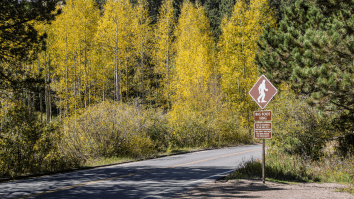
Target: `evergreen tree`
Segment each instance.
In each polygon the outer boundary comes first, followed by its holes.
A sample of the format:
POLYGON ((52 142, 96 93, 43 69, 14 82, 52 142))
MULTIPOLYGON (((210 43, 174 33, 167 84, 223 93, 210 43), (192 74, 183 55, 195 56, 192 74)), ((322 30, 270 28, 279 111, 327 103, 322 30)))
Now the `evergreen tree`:
POLYGON ((221 19, 225 18, 226 17, 230 17, 233 9, 236 2, 235 0, 220 0, 219 11, 220 14, 219 15, 221 19))
POLYGON ((203 6, 204 6, 205 12, 207 17, 208 17, 211 24, 210 24, 212 28, 215 39, 217 39, 219 36, 221 32, 220 29, 220 25, 222 17, 223 16, 220 16, 219 8, 220 6, 220 0, 206 0, 203 6))
POLYGON ((39 22, 50 23, 56 16, 60 14, 60 9, 56 10, 56 5, 60 0, 48 0, 26 1, 14 0, 12 1, 0 1, 0 84, 3 89, 18 89, 25 87, 38 91, 38 86, 44 84, 44 79, 39 77, 35 78, 24 70, 22 65, 17 62, 21 61, 23 63, 29 63, 36 59, 39 52, 44 50, 46 34, 39 34, 37 30, 34 27, 35 22, 39 22))
POLYGON ((342 0, 338 1, 322 0, 316 3, 303 0, 298 0, 296 3, 286 10, 284 18, 280 23, 279 29, 277 30, 267 26, 258 44, 261 49, 261 51, 256 60, 259 67, 260 72, 265 74, 274 83, 278 85, 282 82, 288 82, 296 93, 306 99, 309 104, 317 107, 321 110, 339 113, 339 117, 336 121, 339 127, 350 131, 354 130, 354 126, 352 122, 354 119, 354 101, 353 97, 354 77, 354 20, 353 16, 354 12, 354 2, 351 0, 342 0))

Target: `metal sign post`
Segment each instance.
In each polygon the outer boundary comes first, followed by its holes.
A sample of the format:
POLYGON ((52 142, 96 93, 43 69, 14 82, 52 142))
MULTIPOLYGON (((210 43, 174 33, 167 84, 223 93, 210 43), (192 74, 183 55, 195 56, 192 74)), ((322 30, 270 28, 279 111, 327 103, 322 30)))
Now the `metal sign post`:
POLYGON ((272 120, 272 111, 264 111, 264 109, 273 98, 277 91, 277 90, 267 78, 263 74, 254 85, 249 92, 249 94, 253 99, 257 103, 261 109, 261 111, 254 111, 254 121, 259 123, 254 123, 254 139, 262 139, 262 176, 263 184, 265 184, 265 139, 272 139, 272 122, 264 122, 272 120))
MULTIPOLYGON (((263 137, 262 142, 262 176, 263 184, 265 184, 265 140, 263 137)), ((263 110, 262 108, 262 112, 263 114, 263 110)), ((263 124, 263 121, 262 122, 263 124)))
POLYGON ((265 139, 262 139, 262 143, 263 141, 262 146, 262 176, 263 184, 265 184, 265 139))
MULTIPOLYGON (((265 184, 265 140, 263 137, 262 142, 262 176, 263 184, 265 184)), ((261 113, 263 113, 263 109, 262 108, 261 113)), ((262 122, 263 124, 263 121, 262 122)))

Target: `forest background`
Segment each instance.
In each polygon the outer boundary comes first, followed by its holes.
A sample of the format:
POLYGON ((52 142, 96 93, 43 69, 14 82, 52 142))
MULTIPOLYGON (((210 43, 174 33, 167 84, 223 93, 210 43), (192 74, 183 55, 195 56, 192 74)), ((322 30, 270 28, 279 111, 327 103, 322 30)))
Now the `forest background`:
MULTIPOLYGON (((0 62, 2 75, 12 78, 1 80, 0 176, 5 177, 34 173, 63 170, 82 166, 93 160, 118 157, 147 157, 185 147, 219 147, 245 143, 253 143, 253 111, 259 109, 247 93, 260 75, 255 57, 262 54, 259 41, 265 27, 276 30, 279 22, 283 20, 285 11, 294 1, 241 0, 236 2, 232 0, 210 0, 198 2, 171 0, 158 1, 134 0, 68 0, 64 2, 59 1, 56 8, 62 12, 48 23, 34 20, 26 22, 35 28, 45 41, 37 50, 28 49, 28 54, 34 59, 20 59, 16 57, 7 57, 0 62), (13 82, 27 79, 31 81, 25 87, 13 82)), ((274 113, 274 149, 284 143, 288 151, 316 159, 327 141, 344 133, 329 126, 337 115, 330 116, 317 110, 298 98, 289 82, 277 83, 279 94, 268 107, 274 113), (283 140, 288 134, 293 139, 283 140), (292 122, 284 123, 284 118, 292 122)), ((15 48, 18 42, 2 43, 2 49, 5 45, 15 48)), ((2 22, 7 25, 16 22, 15 18, 2 22)))

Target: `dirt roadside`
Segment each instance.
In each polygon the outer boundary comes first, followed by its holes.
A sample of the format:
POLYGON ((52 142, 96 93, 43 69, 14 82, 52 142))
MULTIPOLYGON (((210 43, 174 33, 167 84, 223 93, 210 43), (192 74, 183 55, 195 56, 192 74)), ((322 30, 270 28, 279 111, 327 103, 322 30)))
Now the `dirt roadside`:
POLYGON ((207 183, 193 189, 192 189, 185 193, 174 196, 173 198, 181 198, 185 199, 196 198, 211 198, 215 199, 230 198, 253 198, 276 199, 347 199, 354 199, 354 196, 346 192, 336 192, 336 189, 347 187, 347 185, 332 183, 306 183, 288 184, 268 182, 264 185, 261 180, 255 179, 240 179, 242 180, 219 181, 211 183, 207 183))

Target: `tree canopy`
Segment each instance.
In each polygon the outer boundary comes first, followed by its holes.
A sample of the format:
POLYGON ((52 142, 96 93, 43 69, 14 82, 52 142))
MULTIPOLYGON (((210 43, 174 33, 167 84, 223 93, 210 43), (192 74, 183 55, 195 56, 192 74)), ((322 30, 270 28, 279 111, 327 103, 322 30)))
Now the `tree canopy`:
POLYGON ((285 16, 280 22, 278 30, 267 25, 258 44, 261 50, 256 59, 260 72, 266 74, 269 79, 276 84, 286 82, 290 84, 297 95, 303 97, 311 105, 315 106, 323 111, 329 111, 333 113, 338 113, 338 118, 335 122, 340 129, 353 130, 354 126, 352 122, 354 118, 354 101, 353 97, 354 77, 354 1, 350 0, 342 0, 336 1, 326 0, 322 0, 315 2, 307 2, 304 0, 298 0, 295 4, 285 10, 285 16))
POLYGON ((43 79, 34 78, 25 73, 19 61, 24 62, 28 62, 36 59, 38 53, 45 48, 46 33, 40 34, 34 27, 34 23, 37 22, 49 23, 60 13, 60 9, 56 9, 56 6, 59 0, 34 0, 28 1, 10 0, 8 1, 0 1, 0 63, 3 63, 0 69, 0 81, 1 87, 5 89, 9 88, 16 89, 23 87, 33 88, 33 84, 44 83, 43 79))

